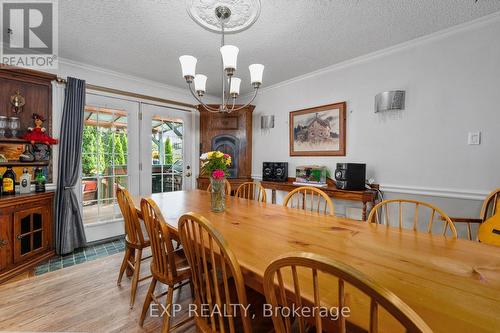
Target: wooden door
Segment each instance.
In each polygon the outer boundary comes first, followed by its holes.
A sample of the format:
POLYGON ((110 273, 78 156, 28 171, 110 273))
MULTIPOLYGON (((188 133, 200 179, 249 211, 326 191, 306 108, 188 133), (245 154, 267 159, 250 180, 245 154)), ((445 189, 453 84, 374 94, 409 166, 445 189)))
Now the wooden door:
POLYGON ((48 233, 50 229, 49 224, 50 212, 48 206, 42 206, 14 212, 13 222, 14 236, 14 263, 18 263, 48 249, 49 243, 48 233))
POLYGON ((7 215, 0 215, 0 271, 6 268, 11 264, 12 260, 12 236, 11 219, 11 215, 9 214, 7 215))

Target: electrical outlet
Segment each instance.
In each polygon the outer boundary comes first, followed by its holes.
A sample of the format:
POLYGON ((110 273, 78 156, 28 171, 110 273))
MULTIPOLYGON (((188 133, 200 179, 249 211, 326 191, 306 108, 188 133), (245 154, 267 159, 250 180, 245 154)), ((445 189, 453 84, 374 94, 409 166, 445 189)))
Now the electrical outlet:
POLYGON ((480 145, 481 141, 481 132, 477 131, 478 132, 469 132, 468 135, 468 144, 471 145, 480 145))

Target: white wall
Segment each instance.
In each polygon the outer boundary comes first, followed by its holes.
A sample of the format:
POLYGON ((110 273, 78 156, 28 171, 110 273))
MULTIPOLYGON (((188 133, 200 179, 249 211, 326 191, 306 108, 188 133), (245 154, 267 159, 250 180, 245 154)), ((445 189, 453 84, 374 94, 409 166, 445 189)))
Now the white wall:
POLYGON ((500 185, 500 15, 495 15, 478 21, 366 56, 263 89, 255 103, 253 145, 253 176, 261 177, 263 161, 289 161, 289 176, 295 175, 295 166, 314 163, 324 165, 333 171, 337 162, 367 162, 367 176, 382 184, 387 196, 400 196, 425 195, 425 200, 438 203, 451 215, 462 214, 474 216, 479 213, 480 200, 488 192, 500 185), (289 157, 289 111, 347 100, 347 157, 289 157), (390 118, 374 113, 374 96, 381 91, 402 89, 407 91, 406 108, 399 117, 390 118), (268 133, 261 133, 259 116, 263 114, 275 114, 275 128, 268 133), (468 131, 482 131, 482 141, 480 146, 467 145, 468 131))

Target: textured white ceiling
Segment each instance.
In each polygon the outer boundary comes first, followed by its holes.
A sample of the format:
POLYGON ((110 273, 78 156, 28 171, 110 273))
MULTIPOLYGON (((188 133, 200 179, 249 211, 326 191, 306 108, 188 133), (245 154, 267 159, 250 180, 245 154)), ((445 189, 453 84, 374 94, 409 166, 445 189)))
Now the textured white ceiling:
MULTIPOLYGON (((244 32, 226 37, 226 43, 240 47, 237 76, 242 78, 242 91, 250 90, 248 67, 251 63, 265 63, 264 85, 271 85, 352 58, 378 50, 471 20, 500 10, 500 0, 439 0, 262 0, 262 15, 254 26, 244 32)), ((208 94, 219 95, 220 83, 219 35, 207 31, 191 20, 186 11, 184 0, 64 0, 59 2, 60 57, 89 64, 184 88, 185 83, 181 75, 178 57, 183 54, 191 54, 198 58, 197 72, 208 75, 208 94)))

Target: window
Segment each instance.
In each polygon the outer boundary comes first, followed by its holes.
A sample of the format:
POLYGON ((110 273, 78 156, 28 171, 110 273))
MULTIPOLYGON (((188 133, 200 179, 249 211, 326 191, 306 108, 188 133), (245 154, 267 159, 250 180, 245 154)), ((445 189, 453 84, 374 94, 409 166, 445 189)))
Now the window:
POLYGON ((183 162, 183 124, 182 120, 176 119, 166 119, 158 117, 153 117, 152 124, 152 193, 168 192, 182 190, 183 162))
POLYGON ((82 178, 83 200, 83 216, 84 224, 117 220, 122 218, 116 199, 116 189, 118 185, 128 188, 129 177, 127 171, 128 154, 127 115, 126 111, 86 106, 85 111, 82 151, 82 178))

